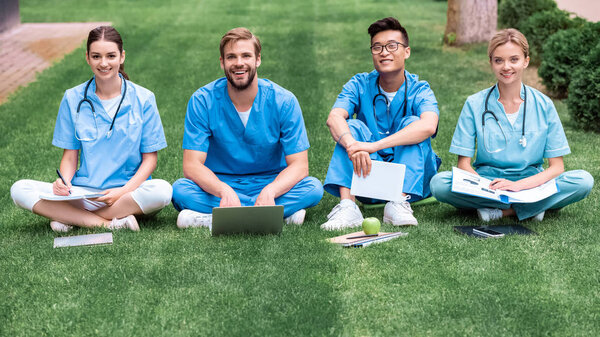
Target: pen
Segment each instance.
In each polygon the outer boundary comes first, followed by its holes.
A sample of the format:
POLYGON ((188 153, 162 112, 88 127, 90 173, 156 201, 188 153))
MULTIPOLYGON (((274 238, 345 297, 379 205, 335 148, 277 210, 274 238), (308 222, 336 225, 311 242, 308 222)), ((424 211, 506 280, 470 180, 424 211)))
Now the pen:
POLYGON ((374 237, 380 235, 378 234, 371 234, 367 235, 362 235, 350 237, 345 238, 347 239, 354 239, 361 238, 374 237))
MULTIPOLYGON (((58 176, 62 181, 65 185, 65 186, 69 186, 68 185, 64 179, 59 169, 56 170, 58 176)), ((71 194, 71 192, 69 189, 69 194, 71 194)))

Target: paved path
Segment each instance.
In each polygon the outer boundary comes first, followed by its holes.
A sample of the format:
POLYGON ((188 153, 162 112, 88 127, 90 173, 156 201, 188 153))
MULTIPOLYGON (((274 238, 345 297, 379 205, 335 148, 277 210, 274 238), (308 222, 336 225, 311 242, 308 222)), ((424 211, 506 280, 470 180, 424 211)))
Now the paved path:
POLYGON ((600 0, 556 0, 557 6, 561 9, 574 13, 581 17, 593 22, 596 22, 600 21, 600 0))
POLYGON ((30 23, 22 24, 11 30, 0 34, 0 104, 4 102, 9 95, 20 87, 25 85, 35 80, 36 73, 40 72, 78 47, 85 41, 90 30, 98 26, 111 24, 107 22, 91 22, 89 23, 30 23))

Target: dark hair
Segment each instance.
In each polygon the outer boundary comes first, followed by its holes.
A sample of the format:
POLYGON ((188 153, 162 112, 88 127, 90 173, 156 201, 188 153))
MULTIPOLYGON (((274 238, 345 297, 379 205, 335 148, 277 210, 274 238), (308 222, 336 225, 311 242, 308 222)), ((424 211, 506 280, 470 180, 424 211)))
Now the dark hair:
POLYGON ((224 49, 227 44, 231 42, 235 43, 240 40, 250 40, 253 42, 256 56, 257 58, 261 53, 261 44, 259 39, 246 28, 242 27, 238 27, 230 30, 223 36, 220 42, 220 52, 222 59, 224 56, 224 49))
POLYGON ((403 34, 404 42, 409 47, 409 38, 407 32, 397 19, 393 17, 386 17, 388 18, 381 19, 376 21, 368 27, 368 32, 372 39, 377 33, 388 30, 394 30, 399 31, 403 34))
MULTIPOLYGON (((98 41, 103 40, 116 43, 120 53, 123 53, 123 42, 121 36, 115 28, 111 26, 99 26, 90 31, 88 36, 87 43, 87 52, 89 53, 90 49, 90 45, 94 42, 98 41)), ((125 79, 129 80, 129 77, 124 70, 124 64, 120 64, 119 71, 125 79)))

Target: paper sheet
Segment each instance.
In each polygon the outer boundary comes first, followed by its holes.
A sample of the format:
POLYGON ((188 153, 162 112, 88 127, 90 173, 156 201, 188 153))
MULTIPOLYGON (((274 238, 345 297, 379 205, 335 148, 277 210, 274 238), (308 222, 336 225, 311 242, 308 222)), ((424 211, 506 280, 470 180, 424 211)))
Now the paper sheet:
POLYGON ((476 196, 499 201, 505 203, 532 203, 546 198, 558 192, 558 188, 555 179, 550 180, 544 184, 534 188, 516 192, 496 190, 489 189, 491 180, 484 178, 453 166, 452 175, 452 192, 476 196))
POLYGON ((351 195, 371 198, 388 201, 397 201, 404 200, 402 194, 406 165, 400 164, 371 160, 372 166, 371 173, 366 177, 360 177, 353 173, 351 188, 351 195))
POLYGON ((56 201, 62 201, 73 200, 86 199, 97 198, 103 196, 103 194, 99 193, 77 194, 73 194, 66 196, 62 196, 51 194, 46 193, 42 193, 38 196, 43 200, 56 201))

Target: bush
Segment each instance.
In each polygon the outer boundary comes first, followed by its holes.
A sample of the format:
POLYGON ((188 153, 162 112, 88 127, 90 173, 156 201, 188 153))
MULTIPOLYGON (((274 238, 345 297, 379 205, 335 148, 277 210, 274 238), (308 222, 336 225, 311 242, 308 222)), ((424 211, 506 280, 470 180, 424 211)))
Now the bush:
POLYGON ((569 93, 569 97, 567 101, 569 112, 575 122, 581 127, 586 130, 591 130, 596 132, 600 132, 600 44, 597 44, 590 54, 584 60, 580 67, 574 72, 568 89, 569 93))
POLYGON ((498 4, 498 15, 501 26, 520 29, 520 25, 528 18, 535 13, 543 11, 557 9, 556 4, 554 0, 504 0, 498 4))
POLYGON ((542 44, 552 35, 558 31, 576 27, 580 27, 585 24, 585 20, 580 18, 570 19, 568 12, 555 8, 555 9, 539 12, 534 14, 521 23, 520 31, 526 36, 529 43, 531 59, 533 63, 539 65, 542 58, 542 44))
POLYGON ((572 28, 565 30, 559 31, 551 36, 543 45, 543 51, 544 57, 538 70, 538 73, 547 89, 556 97, 563 98, 567 96, 568 89, 571 74, 582 64, 585 55, 600 43, 600 23, 588 23, 579 28, 572 28))

